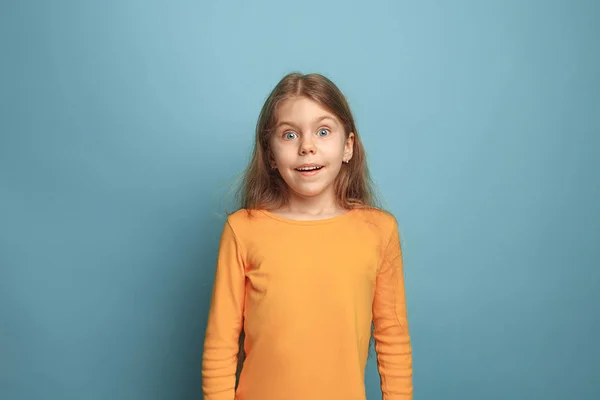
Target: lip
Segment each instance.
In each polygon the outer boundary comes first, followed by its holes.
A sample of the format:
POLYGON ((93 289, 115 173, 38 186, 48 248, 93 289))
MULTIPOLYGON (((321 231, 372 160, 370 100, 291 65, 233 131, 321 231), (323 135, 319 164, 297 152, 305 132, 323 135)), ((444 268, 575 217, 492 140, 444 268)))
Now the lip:
POLYGON ((314 163, 307 163, 298 166, 295 168, 299 168, 316 167, 322 167, 322 165, 314 163))
POLYGON ((300 173, 303 176, 312 176, 316 175, 324 169, 324 166, 323 166, 319 164, 311 163, 307 163, 296 167, 295 171, 300 173), (319 169, 307 171, 298 171, 297 168, 306 168, 309 167, 322 167, 319 169))

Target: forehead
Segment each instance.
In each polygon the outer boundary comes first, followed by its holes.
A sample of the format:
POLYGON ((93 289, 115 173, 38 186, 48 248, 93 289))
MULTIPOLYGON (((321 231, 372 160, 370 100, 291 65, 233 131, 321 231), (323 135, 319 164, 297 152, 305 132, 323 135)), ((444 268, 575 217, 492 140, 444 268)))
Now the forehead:
POLYGON ((336 123, 340 122, 336 115, 317 102, 304 96, 295 96, 283 100, 276 110, 276 124, 289 123, 301 124, 315 122, 327 118, 331 119, 336 123))

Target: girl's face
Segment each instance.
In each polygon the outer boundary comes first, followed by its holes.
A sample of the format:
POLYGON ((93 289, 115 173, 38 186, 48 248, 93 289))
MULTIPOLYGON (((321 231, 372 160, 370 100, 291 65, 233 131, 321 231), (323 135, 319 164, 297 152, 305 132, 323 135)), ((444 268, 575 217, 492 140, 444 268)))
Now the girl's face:
POLYGON ((291 190, 291 194, 305 198, 310 197, 330 196, 335 201, 334 182, 342 166, 343 161, 349 161, 352 156, 354 137, 353 133, 346 134, 342 124, 335 115, 328 111, 317 103, 305 97, 292 97, 282 102, 278 108, 277 121, 274 133, 270 136, 270 146, 272 153, 271 166, 277 168, 281 176, 291 190))

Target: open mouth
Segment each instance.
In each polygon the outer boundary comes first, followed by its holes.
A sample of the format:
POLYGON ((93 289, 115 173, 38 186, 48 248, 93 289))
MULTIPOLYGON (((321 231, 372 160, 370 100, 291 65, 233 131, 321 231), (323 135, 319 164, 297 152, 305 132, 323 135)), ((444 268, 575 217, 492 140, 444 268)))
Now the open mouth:
POLYGON ((300 167, 296 168, 297 171, 302 172, 308 172, 315 171, 319 170, 323 168, 323 166, 309 166, 305 167, 300 167))

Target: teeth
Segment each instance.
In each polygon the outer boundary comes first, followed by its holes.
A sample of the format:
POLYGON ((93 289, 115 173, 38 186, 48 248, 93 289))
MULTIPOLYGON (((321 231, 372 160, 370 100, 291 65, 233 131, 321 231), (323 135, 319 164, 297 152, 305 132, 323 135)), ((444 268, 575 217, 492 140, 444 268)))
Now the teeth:
POLYGON ((310 171, 320 169, 321 167, 314 166, 312 167, 307 167, 297 168, 298 171, 310 171))

